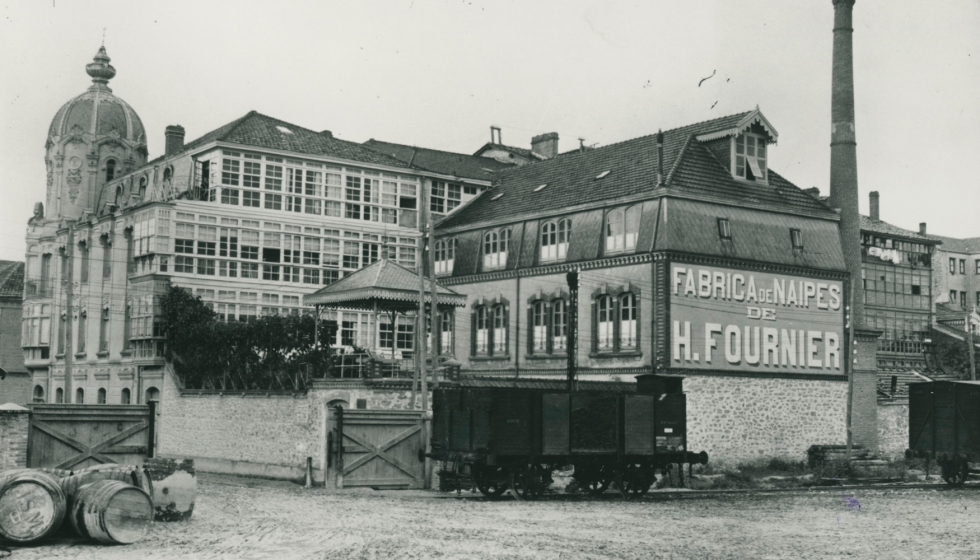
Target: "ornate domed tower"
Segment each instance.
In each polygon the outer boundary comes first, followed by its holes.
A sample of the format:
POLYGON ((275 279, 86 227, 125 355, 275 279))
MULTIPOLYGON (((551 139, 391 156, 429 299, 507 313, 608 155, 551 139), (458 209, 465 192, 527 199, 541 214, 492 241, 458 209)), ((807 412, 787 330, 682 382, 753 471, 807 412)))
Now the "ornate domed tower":
POLYGON ((92 77, 93 85, 84 93, 69 101, 58 111, 49 128, 45 159, 47 170, 47 220, 77 219, 86 211, 94 212, 102 186, 108 181, 145 164, 147 156, 145 131, 142 122, 136 113, 125 101, 115 96, 107 84, 116 74, 103 45, 85 71, 92 77))

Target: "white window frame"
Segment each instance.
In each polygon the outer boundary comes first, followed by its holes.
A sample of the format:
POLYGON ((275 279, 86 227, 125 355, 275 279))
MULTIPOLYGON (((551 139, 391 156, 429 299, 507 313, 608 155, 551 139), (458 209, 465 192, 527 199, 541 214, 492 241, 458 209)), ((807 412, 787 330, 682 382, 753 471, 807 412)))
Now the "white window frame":
POLYGON ((744 132, 732 138, 731 145, 731 170, 733 177, 744 181, 768 182, 768 139, 763 135, 748 132, 744 132), (755 178, 749 180, 747 170, 751 170, 755 178))

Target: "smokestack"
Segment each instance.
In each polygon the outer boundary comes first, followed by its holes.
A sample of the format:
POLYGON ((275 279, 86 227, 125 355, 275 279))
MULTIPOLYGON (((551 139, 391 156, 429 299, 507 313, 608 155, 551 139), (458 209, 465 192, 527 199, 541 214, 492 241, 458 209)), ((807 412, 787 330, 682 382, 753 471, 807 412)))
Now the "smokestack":
POLYGON ((922 221, 919 225, 919 233, 923 235, 927 235, 927 223, 922 221))
POLYGON ((184 143, 185 131, 183 127, 179 125, 168 125, 165 130, 165 156, 171 156, 180 152, 183 148, 184 143))
POLYGON ((532 152, 537 154, 546 159, 550 159, 558 154, 558 134, 554 132, 539 135, 532 138, 531 142, 532 152))
POLYGON ((860 231, 860 216, 858 208, 858 192, 854 106, 852 26, 852 11, 855 0, 833 0, 835 16, 833 35, 832 88, 832 124, 830 190, 829 205, 840 210, 840 231, 845 263, 851 279, 851 317, 855 328, 864 327, 864 313, 863 290, 859 289, 861 276, 860 231))
POLYGON ((662 130, 659 129, 656 137, 658 154, 658 185, 663 185, 664 179, 664 142, 662 130))
POLYGON ((875 191, 871 191, 869 195, 870 201, 870 217, 874 220, 880 220, 879 192, 875 191))

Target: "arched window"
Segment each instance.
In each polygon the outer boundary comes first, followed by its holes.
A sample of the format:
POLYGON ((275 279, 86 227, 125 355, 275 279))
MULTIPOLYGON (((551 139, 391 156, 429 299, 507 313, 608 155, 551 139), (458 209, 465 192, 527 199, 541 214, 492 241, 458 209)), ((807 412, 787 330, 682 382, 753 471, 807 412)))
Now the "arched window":
POLYGON ((64 403, 64 391, 61 387, 56 389, 55 403, 59 404, 64 403))
POLYGON ((163 182, 165 185, 170 183, 171 181, 173 172, 172 167, 168 167, 164 169, 163 178, 163 182))
POLYGON ((567 350, 568 318, 568 305, 566 301, 562 299, 557 299, 553 301, 552 310, 552 351, 557 352, 563 352, 567 350))
POLYGON ((127 405, 131 403, 131 394, 130 389, 126 388, 122 388, 120 396, 120 404, 127 405))
POLYGON ((35 385, 33 392, 33 403, 44 403, 44 388, 40 385, 35 385))
POLYGON ((502 268, 507 265, 507 261, 510 237, 510 229, 503 228, 499 230, 493 230, 485 233, 483 247, 484 256, 483 265, 484 269, 487 270, 502 268))
POLYGON ((145 393, 145 403, 154 402, 159 402, 160 398, 160 393, 158 389, 154 387, 149 387, 145 393))
POLYGON ((439 314, 440 320, 440 344, 439 353, 442 355, 454 355, 453 340, 453 312, 444 312, 439 314))
POLYGON ((106 404, 106 398, 107 394, 105 388, 99 388, 97 394, 97 404, 106 404))
POLYGON ((619 347, 621 350, 630 349, 635 349, 637 344, 637 312, 636 299, 634 294, 628 292, 619 297, 619 321, 620 325, 619 334, 619 347))
POLYGON ((506 357, 509 349, 508 333, 509 317, 507 302, 503 300, 498 299, 493 302, 481 303, 475 306, 472 315, 472 338, 471 355, 487 357, 506 357))
POLYGON ((542 226, 541 241, 541 261, 561 260, 565 258, 567 254, 569 235, 570 237, 570 221, 565 218, 556 222, 547 222, 542 226))
POLYGON ((633 250, 635 249, 638 237, 640 220, 640 205, 627 208, 618 208, 610 210, 606 216, 606 237, 605 250, 607 254, 633 250))
POLYGON ((434 246, 435 274, 440 275, 448 275, 452 274, 453 270, 455 256, 456 238, 447 239, 437 240, 434 246))
POLYGON ((634 286, 628 285, 611 291, 602 288, 593 294, 593 321, 594 331, 592 339, 593 352, 634 354, 639 351, 640 329, 640 303, 639 290, 634 286))
POLYGON ((539 300, 532 305, 532 320, 531 322, 533 331, 532 336, 532 353, 542 353, 547 352, 548 342, 548 311, 546 302, 539 300))
POLYGON ((489 354, 489 333, 488 310, 484 305, 475 310, 475 353, 479 355, 485 355, 489 354))
POLYGON ((116 163, 115 159, 110 159, 106 161, 105 174, 105 181, 107 182, 111 181, 115 177, 116 163))
POLYGON ((122 185, 118 185, 116 189, 114 201, 114 204, 119 205, 121 201, 122 197, 122 185))
POLYGON ((610 296, 607 295, 597 298, 597 302, 598 316, 597 321, 598 351, 612 351, 614 348, 614 325, 615 321, 614 316, 615 310, 614 299, 610 296))
POLYGON ((139 183, 139 197, 142 201, 145 198, 147 185, 147 177, 141 177, 139 183))
POLYGON ((84 392, 83 388, 79 388, 76 390, 75 399, 75 404, 84 404, 84 392))
POLYGON ((493 307, 493 350, 494 354, 502 354, 506 353, 507 329, 506 313, 503 305, 498 305, 493 307))

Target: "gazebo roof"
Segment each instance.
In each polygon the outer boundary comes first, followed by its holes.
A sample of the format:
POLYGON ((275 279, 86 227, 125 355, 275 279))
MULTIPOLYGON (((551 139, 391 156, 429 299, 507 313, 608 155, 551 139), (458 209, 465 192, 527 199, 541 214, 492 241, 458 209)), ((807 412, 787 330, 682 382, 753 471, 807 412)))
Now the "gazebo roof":
MULTIPOLYGON (((309 305, 321 305, 333 307, 373 309, 375 305, 381 310, 417 308, 419 301, 419 275, 387 259, 382 259, 304 298, 304 302, 309 305)), ((466 297, 448 288, 436 284, 439 307, 449 306, 462 307, 466 306, 466 297)), ((425 301, 431 301, 432 282, 425 278, 425 301)))

